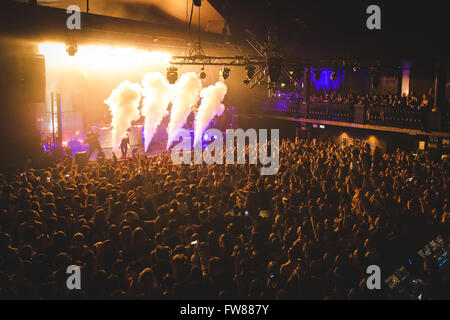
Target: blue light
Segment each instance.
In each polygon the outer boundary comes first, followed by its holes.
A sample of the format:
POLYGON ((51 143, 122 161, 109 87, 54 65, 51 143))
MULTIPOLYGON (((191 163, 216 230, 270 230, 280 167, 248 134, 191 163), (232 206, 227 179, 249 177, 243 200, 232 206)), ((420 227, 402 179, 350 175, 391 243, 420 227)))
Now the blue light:
MULTIPOLYGON (((339 89, 342 75, 342 71, 336 71, 336 72, 337 76, 337 80, 334 81, 330 79, 331 74, 335 71, 328 69, 321 69, 321 76, 319 80, 317 81, 312 75, 311 79, 313 84, 317 90, 320 89, 324 89, 328 91, 330 90, 334 90, 339 89)), ((316 70, 312 70, 311 72, 312 72, 316 70)))

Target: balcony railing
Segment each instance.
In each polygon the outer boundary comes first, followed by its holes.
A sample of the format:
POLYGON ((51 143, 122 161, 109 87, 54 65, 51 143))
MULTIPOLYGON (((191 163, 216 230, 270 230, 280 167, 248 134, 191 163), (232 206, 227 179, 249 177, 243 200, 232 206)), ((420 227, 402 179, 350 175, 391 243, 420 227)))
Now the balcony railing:
POLYGON ((353 118, 353 105, 335 104, 325 104, 311 103, 307 112, 308 116, 311 118, 323 120, 338 121, 347 122, 351 122, 353 118))
POLYGON ((413 110, 405 108, 397 108, 377 106, 378 107, 368 107, 366 110, 366 123, 370 124, 396 127, 400 127, 417 129, 421 129, 423 128, 425 112, 420 110, 413 110))
POLYGON ((446 123, 442 127, 441 118, 446 118, 442 116, 440 112, 433 112, 430 110, 414 110, 402 107, 368 106, 362 105, 323 103, 282 103, 266 103, 263 109, 267 112, 279 114, 287 114, 294 117, 303 118, 351 123, 364 124, 422 130, 426 129, 431 130, 439 130, 446 127, 446 123))

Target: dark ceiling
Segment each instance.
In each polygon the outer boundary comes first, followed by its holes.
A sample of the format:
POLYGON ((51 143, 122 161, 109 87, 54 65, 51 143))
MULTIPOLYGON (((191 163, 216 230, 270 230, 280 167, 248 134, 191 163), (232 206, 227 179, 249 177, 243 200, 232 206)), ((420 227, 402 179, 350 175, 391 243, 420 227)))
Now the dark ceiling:
POLYGON ((318 0, 312 1, 290 0, 208 0, 224 17, 229 23, 233 36, 241 40, 245 39, 244 29, 250 29, 262 42, 270 27, 277 29, 280 40, 287 53, 295 56, 328 58, 343 57, 370 58, 382 58, 388 60, 408 59, 415 60, 448 60, 448 51, 446 47, 448 41, 449 25, 444 1, 412 1, 396 0, 386 1, 360 0, 330 1, 318 0), (366 26, 366 8, 372 4, 377 4, 381 10, 381 30, 368 30, 366 26))

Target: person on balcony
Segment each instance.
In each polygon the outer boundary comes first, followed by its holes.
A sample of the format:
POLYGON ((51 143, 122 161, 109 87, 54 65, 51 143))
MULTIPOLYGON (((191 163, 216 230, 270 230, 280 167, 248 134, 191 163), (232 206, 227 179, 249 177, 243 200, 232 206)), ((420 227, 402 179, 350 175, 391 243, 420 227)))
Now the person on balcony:
POLYGON ((424 93, 422 96, 422 100, 419 106, 418 105, 418 110, 424 109, 428 107, 430 103, 429 102, 427 95, 424 93))

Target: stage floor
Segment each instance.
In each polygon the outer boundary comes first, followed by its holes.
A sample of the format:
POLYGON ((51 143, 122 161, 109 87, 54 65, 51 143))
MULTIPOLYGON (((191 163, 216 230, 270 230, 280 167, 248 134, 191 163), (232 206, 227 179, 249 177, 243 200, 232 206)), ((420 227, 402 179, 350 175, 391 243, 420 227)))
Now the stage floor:
MULTIPOLYGON (((166 152, 165 146, 164 146, 160 148, 154 148, 150 147, 148 151, 144 153, 144 146, 142 145, 139 145, 135 146, 129 146, 127 152, 127 157, 131 157, 134 149, 137 149, 140 155, 144 154, 151 157, 161 154, 165 152, 166 152)), ((103 151, 107 159, 111 159, 112 157, 112 148, 103 148, 103 151)), ((91 156, 89 160, 91 161, 95 161, 97 157, 98 152, 94 151, 91 156)), ((115 152, 117 158, 119 159, 123 156, 122 155, 120 148, 115 152)))

